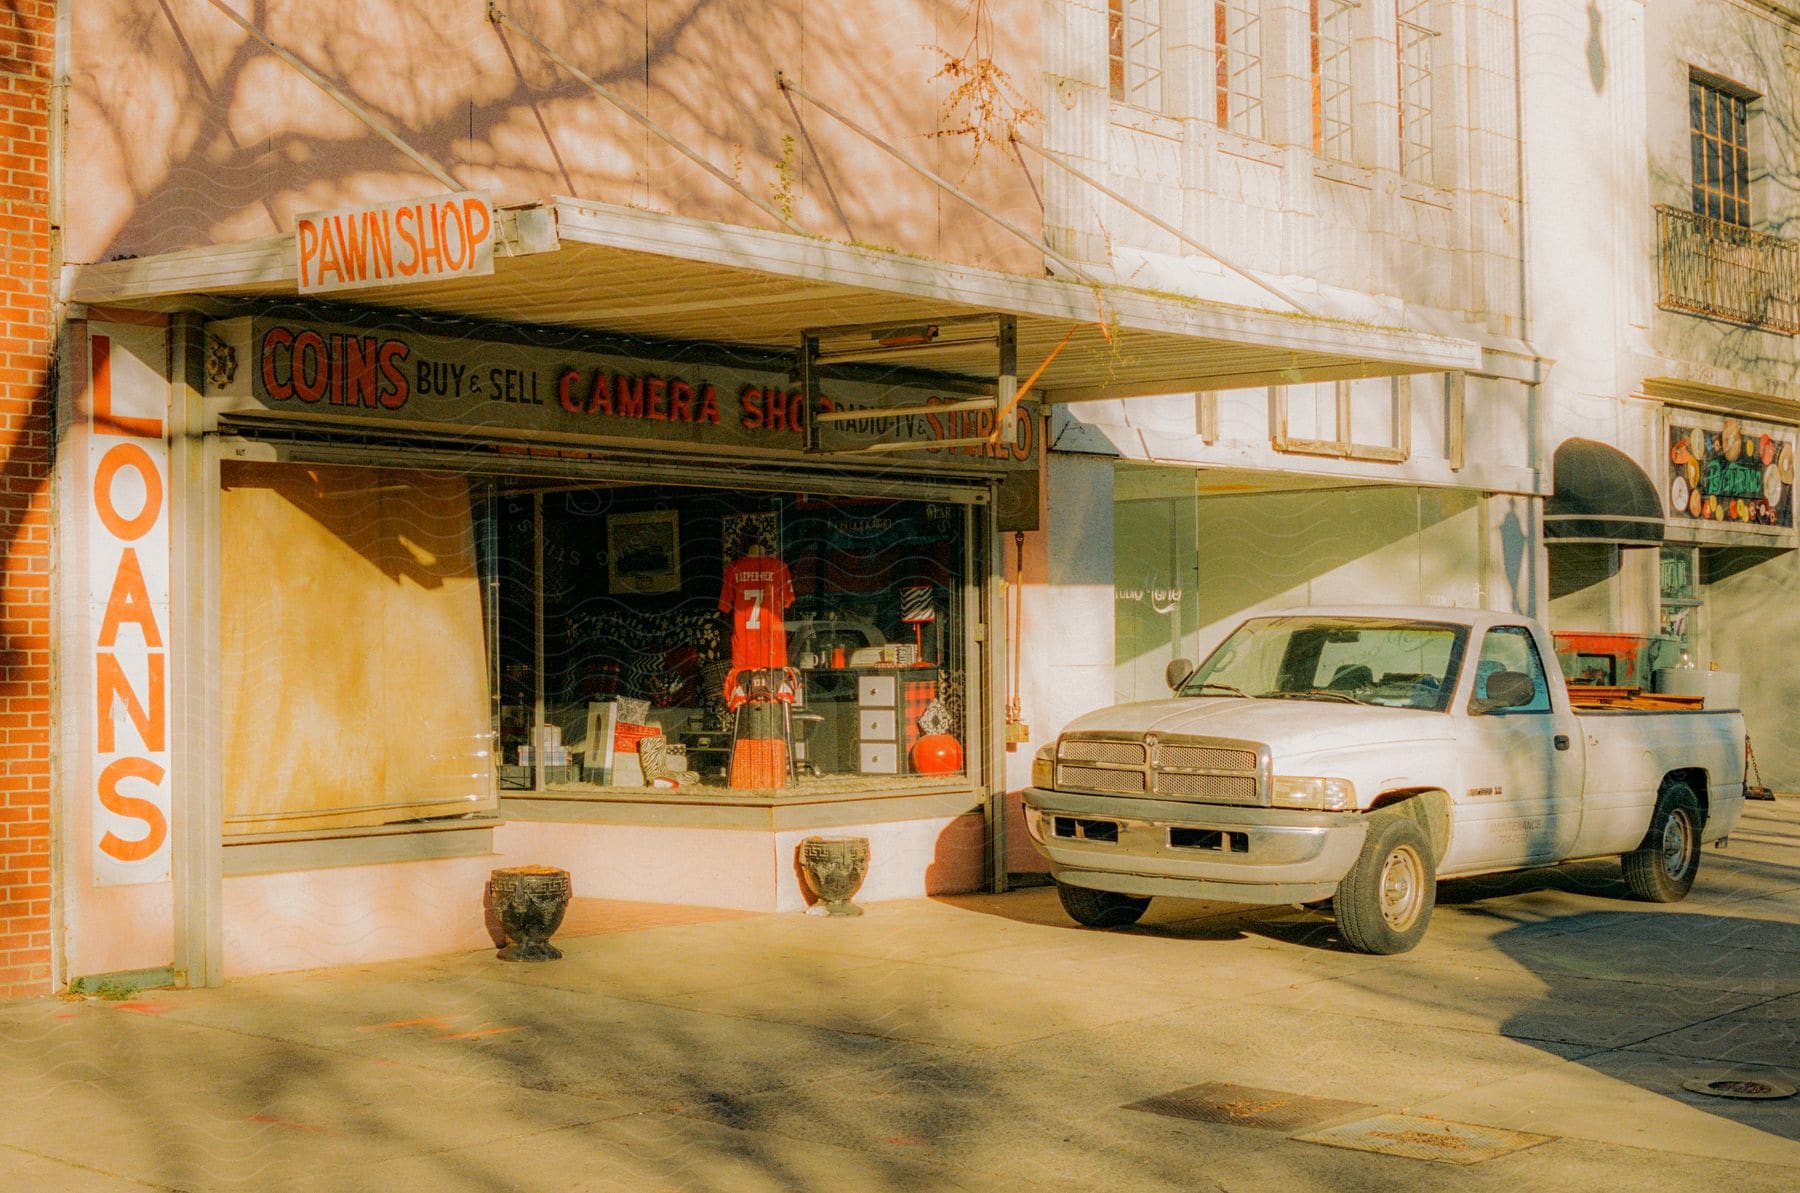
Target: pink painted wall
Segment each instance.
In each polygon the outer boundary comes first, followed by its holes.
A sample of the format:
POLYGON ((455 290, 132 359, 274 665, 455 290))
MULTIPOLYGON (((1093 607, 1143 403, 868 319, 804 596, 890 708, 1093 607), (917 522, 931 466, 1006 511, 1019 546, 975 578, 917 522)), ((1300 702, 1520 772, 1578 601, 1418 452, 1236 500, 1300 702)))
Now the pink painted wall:
POLYGON ((807 836, 865 836, 871 841, 871 866, 858 900, 874 901, 973 891, 982 883, 983 824, 978 814, 955 817, 777 833, 758 830, 686 829, 511 821, 496 830, 495 842, 501 865, 544 864, 568 869, 577 896, 722 907, 756 911, 799 911, 807 905, 797 869, 798 846, 807 836))
MULTIPOLYGON (((807 907, 796 864, 799 842, 811 835, 863 835, 871 841, 871 869, 856 901, 869 902, 972 891, 982 883, 982 818, 972 815, 852 827, 824 832, 647 828, 512 821, 495 830, 496 853, 476 857, 300 871, 227 878, 224 883, 224 975, 229 979, 256 974, 493 948, 482 909, 489 872, 504 865, 543 864, 568 869, 576 896, 795 913, 807 907)), ((109 939, 124 940, 127 917, 98 915, 109 939)), ((90 972, 137 967, 142 959, 121 954, 113 965, 97 964, 90 972)))
MULTIPOLYGON (((778 188, 781 162, 791 165, 794 220, 816 234, 1039 275, 1042 256, 972 213, 817 110, 801 109, 849 224, 839 219, 773 74, 782 68, 815 93, 1036 232, 1042 219, 1024 168, 1013 154, 991 149, 972 163, 966 141, 929 134, 950 124, 943 107, 951 89, 933 45, 961 52, 972 34, 972 0, 646 0, 600 4, 558 0, 503 0, 510 17, 763 197, 778 188)), ((296 212, 439 192, 444 188, 203 0, 86 0, 74 7, 66 256, 74 263, 289 232, 296 212)), ((444 165, 459 183, 508 204, 565 195, 764 227, 767 217, 554 65, 530 42, 485 20, 485 0, 319 0, 305 5, 235 4, 273 39, 391 124, 404 140, 444 165)), ((998 61, 1032 104, 1040 105, 1038 0, 990 0, 998 61)))
POLYGON ((227 979, 262 973, 379 961, 494 947, 485 926, 483 895, 490 870, 503 863, 489 855, 469 858, 324 869, 227 878, 223 886, 224 973, 227 979))

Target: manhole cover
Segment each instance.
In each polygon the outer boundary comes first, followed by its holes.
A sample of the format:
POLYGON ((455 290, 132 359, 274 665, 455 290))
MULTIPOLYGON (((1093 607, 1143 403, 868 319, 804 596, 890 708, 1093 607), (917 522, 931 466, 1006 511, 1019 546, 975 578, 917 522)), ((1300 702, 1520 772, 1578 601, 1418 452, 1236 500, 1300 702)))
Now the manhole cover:
POLYGON ((1757 1100, 1774 1100, 1792 1097, 1797 1093, 1795 1087, 1777 1082, 1740 1078, 1723 1078, 1708 1080, 1693 1079, 1683 1082, 1683 1088, 1692 1092, 1723 1098, 1757 1100))
POLYGON ((1297 1140, 1357 1150, 1460 1165, 1469 1165, 1552 1141, 1554 1137, 1406 1115, 1382 1115, 1297 1136, 1297 1140))
POLYGON ((1230 1083, 1208 1082, 1148 1098, 1124 1107, 1189 1120, 1289 1132, 1367 1109, 1367 1104, 1308 1096, 1284 1091, 1246 1087, 1230 1083))

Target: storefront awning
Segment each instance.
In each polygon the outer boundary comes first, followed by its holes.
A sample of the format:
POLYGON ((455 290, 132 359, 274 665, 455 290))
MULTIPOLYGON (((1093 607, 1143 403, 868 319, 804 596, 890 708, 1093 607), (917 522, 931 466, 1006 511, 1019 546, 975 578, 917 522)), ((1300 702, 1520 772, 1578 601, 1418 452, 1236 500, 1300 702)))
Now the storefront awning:
MULTIPOLYGON (((1029 371, 1075 328, 1070 350, 1058 354, 1034 390, 1042 399, 1066 401, 1481 368, 1482 347, 1470 340, 1320 317, 1267 311, 1120 286, 1106 287, 947 263, 838 242, 558 197, 501 213, 494 274, 355 291, 345 296, 360 305, 527 324, 570 326, 655 337, 796 350, 805 331, 828 326, 921 323, 989 312, 1017 317, 1019 364, 1029 371)), ((223 314, 237 301, 297 298, 297 261, 293 234, 79 267, 67 297, 77 303, 223 314)), ((935 370, 993 376, 992 344, 973 344, 963 353, 940 342, 912 363, 902 352, 884 358, 935 370)))
POLYGON ((1658 546, 1664 540, 1664 517, 1660 497, 1651 479, 1632 459, 1615 448, 1597 441, 1576 438, 1559 445, 1553 459, 1554 491, 1544 504, 1544 534, 1547 541, 1565 543, 1601 543, 1632 547, 1658 546))

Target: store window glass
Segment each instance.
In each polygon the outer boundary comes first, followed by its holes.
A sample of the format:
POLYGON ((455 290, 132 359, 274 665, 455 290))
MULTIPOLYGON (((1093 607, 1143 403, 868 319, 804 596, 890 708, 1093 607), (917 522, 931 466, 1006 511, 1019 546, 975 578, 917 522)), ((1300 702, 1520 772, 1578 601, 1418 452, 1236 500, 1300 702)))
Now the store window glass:
POLYGON ((1665 664, 1670 664, 1682 658, 1691 659, 1697 656, 1697 623, 1702 602, 1698 580, 1698 551, 1693 547, 1664 546, 1660 556, 1660 634, 1667 644, 1665 664))
POLYGON ((965 774, 969 725, 962 622, 966 507, 951 503, 583 483, 551 486, 516 485, 501 496, 493 590, 498 617, 500 788, 566 791, 638 789, 802 795, 929 786, 965 774))
POLYGON ((1168 697, 1167 664, 1179 657, 1194 658, 1200 559, 1198 555, 1195 480, 1193 470, 1120 465, 1115 474, 1112 524, 1114 597, 1115 702, 1168 697))

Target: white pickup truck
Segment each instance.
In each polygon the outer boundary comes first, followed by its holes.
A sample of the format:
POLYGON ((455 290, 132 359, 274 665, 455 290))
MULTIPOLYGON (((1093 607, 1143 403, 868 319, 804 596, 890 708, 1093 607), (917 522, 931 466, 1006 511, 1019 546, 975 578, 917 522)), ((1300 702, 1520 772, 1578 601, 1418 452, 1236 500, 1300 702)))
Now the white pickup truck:
POLYGON ((1084 926, 1132 925, 1156 895, 1263 904, 1331 901, 1343 941, 1362 952, 1398 953, 1416 946, 1430 921, 1436 880, 1618 855, 1629 890, 1644 900, 1679 901, 1695 881, 1702 843, 1724 839, 1741 816, 1744 797, 1745 726, 1738 710, 1576 710, 1544 630, 1521 616, 1444 608, 1345 607, 1296 610, 1247 619, 1198 668, 1178 659, 1169 668, 1174 698, 1116 706, 1084 715, 1036 757, 1025 799, 1028 831, 1050 864, 1066 911, 1084 926))

